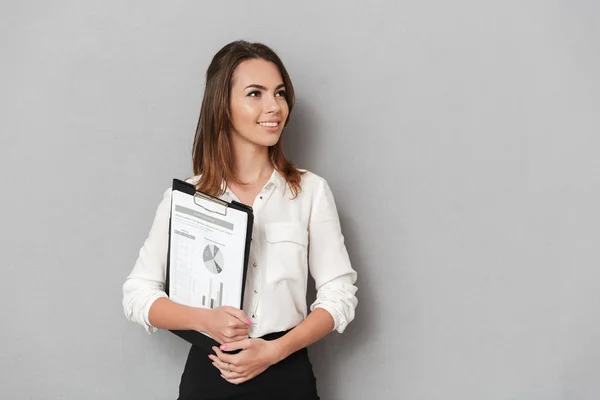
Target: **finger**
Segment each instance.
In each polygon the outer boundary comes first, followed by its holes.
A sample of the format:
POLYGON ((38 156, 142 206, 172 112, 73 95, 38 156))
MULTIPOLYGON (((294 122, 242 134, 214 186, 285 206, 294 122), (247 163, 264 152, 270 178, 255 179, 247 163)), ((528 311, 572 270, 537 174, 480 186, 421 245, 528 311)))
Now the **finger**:
POLYGON ((243 340, 248 339, 248 335, 245 335, 241 336, 236 336, 231 338, 223 337, 223 340, 218 341, 222 344, 227 344, 243 340))
POLYGON ((211 358, 213 362, 212 361, 213 366, 214 366, 222 372, 220 373, 234 373, 239 374, 238 370, 237 370, 235 365, 225 362, 224 362, 213 356, 215 358, 211 358))
POLYGON ((239 309, 232 307, 226 307, 225 310, 228 314, 234 317, 240 321, 244 324, 248 326, 251 325, 251 321, 245 313, 240 309, 239 309))
POLYGON ((232 330, 228 328, 214 336, 214 339, 220 344, 235 342, 246 339, 249 337, 247 332, 244 332, 244 330, 232 330))
POLYGON ((247 349, 250 345, 251 343, 250 339, 246 339, 238 341, 220 345, 220 350, 230 351, 247 349))
POLYGON ((222 362, 222 361, 215 358, 212 363, 213 366, 218 369, 225 378, 230 379, 250 376, 248 371, 244 368, 233 364, 227 363, 222 362))
POLYGON ((220 360, 215 358, 210 358, 213 360, 212 365, 219 370, 222 376, 227 379, 231 379, 243 377, 244 373, 240 371, 238 367, 232 364, 224 362, 220 360))
POLYGON ((217 368, 220 372, 221 377, 227 380, 230 380, 243 378, 243 375, 237 372, 233 371, 227 371, 226 369, 222 369, 217 367, 217 368))
POLYGON ((236 356, 234 355, 227 354, 221 351, 218 347, 214 346, 212 348, 215 353, 215 356, 220 360, 225 363, 230 363, 235 365, 236 356))
POLYGON ((221 361, 217 359, 213 361, 212 364, 216 369, 218 369, 221 374, 224 372, 222 371, 226 371, 226 368, 224 367, 222 362, 219 362, 221 361))
POLYGON ((223 375, 221 375, 226 381, 232 384, 237 385, 238 385, 247 381, 249 379, 246 377, 239 377, 228 379, 223 375))
POLYGON ((245 322, 240 321, 238 318, 227 314, 227 316, 226 327, 232 329, 249 330, 249 325, 245 322))
POLYGON ((243 327, 229 327, 223 330, 222 332, 222 336, 229 338, 237 337, 242 336, 247 336, 249 332, 249 330, 247 326, 243 327))
POLYGON ((238 384, 243 382, 249 379, 246 375, 241 373, 235 372, 221 371, 221 377, 227 381, 234 384, 238 384))

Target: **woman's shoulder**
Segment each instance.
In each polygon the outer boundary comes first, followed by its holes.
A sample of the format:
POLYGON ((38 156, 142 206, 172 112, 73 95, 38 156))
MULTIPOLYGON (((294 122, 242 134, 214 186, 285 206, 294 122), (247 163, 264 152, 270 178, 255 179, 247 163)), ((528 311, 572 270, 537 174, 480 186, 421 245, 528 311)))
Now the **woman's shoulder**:
POLYGON ((185 182, 190 183, 193 185, 198 184, 196 183, 200 182, 200 178, 202 177, 201 173, 200 175, 193 175, 183 179, 185 182))
POLYGON ((302 173, 301 184, 301 189, 299 197, 305 199, 309 198, 311 203, 329 204, 335 202, 333 193, 329 184, 326 178, 311 171, 302 169, 297 169, 302 173))
POLYGON ((190 183, 195 185, 200 181, 201 175, 195 175, 184 179, 185 182, 190 183))
POLYGON ((300 184, 303 192, 313 192, 322 190, 324 187, 328 186, 327 180, 323 177, 309 170, 305 169, 298 168, 298 170, 301 174, 301 182, 300 184))
MULTIPOLYGON (((199 174, 198 176, 193 176, 185 178, 181 178, 179 179, 185 182, 195 185, 197 184, 200 178, 199 174)), ((172 191, 172 186, 170 185, 164 190, 163 195, 163 201, 171 200, 170 199, 172 191)))
MULTIPOLYGON (((199 182, 201 175, 195 175, 197 176, 193 176, 185 178, 178 178, 178 179, 191 184, 195 185, 199 182)), ((164 193, 165 196, 171 193, 172 189, 172 186, 168 186, 166 189, 166 191, 164 193)))

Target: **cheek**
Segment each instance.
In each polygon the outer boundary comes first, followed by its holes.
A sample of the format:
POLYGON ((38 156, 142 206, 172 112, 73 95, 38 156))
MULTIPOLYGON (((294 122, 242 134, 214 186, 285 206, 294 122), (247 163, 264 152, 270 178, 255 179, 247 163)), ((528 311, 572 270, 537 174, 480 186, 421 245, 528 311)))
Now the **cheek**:
POLYGON ((284 107, 282 107, 282 115, 286 121, 288 121, 287 120, 289 116, 289 109, 287 104, 286 102, 284 107))
POLYGON ((234 126, 242 127, 243 126, 254 125, 256 121, 257 117, 256 110, 252 105, 246 104, 239 104, 232 108, 232 122, 234 126))

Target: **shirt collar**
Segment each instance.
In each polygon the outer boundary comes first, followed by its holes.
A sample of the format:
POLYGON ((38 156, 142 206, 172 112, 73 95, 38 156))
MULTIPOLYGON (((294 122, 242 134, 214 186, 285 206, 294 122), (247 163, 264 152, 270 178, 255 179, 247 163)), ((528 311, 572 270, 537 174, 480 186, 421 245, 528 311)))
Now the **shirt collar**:
POLYGON ((286 189, 287 182, 283 176, 276 170, 278 169, 274 169, 272 174, 268 182, 268 184, 270 183, 274 184, 277 188, 283 192, 285 192, 285 187, 286 189))
MULTIPOLYGON (((267 189, 270 185, 274 185, 278 189, 284 193, 287 185, 287 182, 283 176, 275 168, 272 174, 265 186, 267 189)), ((226 193, 233 197, 233 194, 230 189, 226 184, 223 180, 221 188, 226 193)))

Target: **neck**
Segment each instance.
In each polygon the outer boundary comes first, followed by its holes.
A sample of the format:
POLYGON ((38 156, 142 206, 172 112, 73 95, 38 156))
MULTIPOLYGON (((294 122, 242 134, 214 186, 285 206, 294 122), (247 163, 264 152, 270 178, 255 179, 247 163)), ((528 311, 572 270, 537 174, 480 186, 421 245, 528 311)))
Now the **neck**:
POLYGON ((262 146, 258 146, 252 143, 237 141, 232 141, 231 146, 233 161, 234 172, 236 177, 242 182, 250 184, 269 178, 273 170, 272 164, 269 158, 268 147, 262 146))

